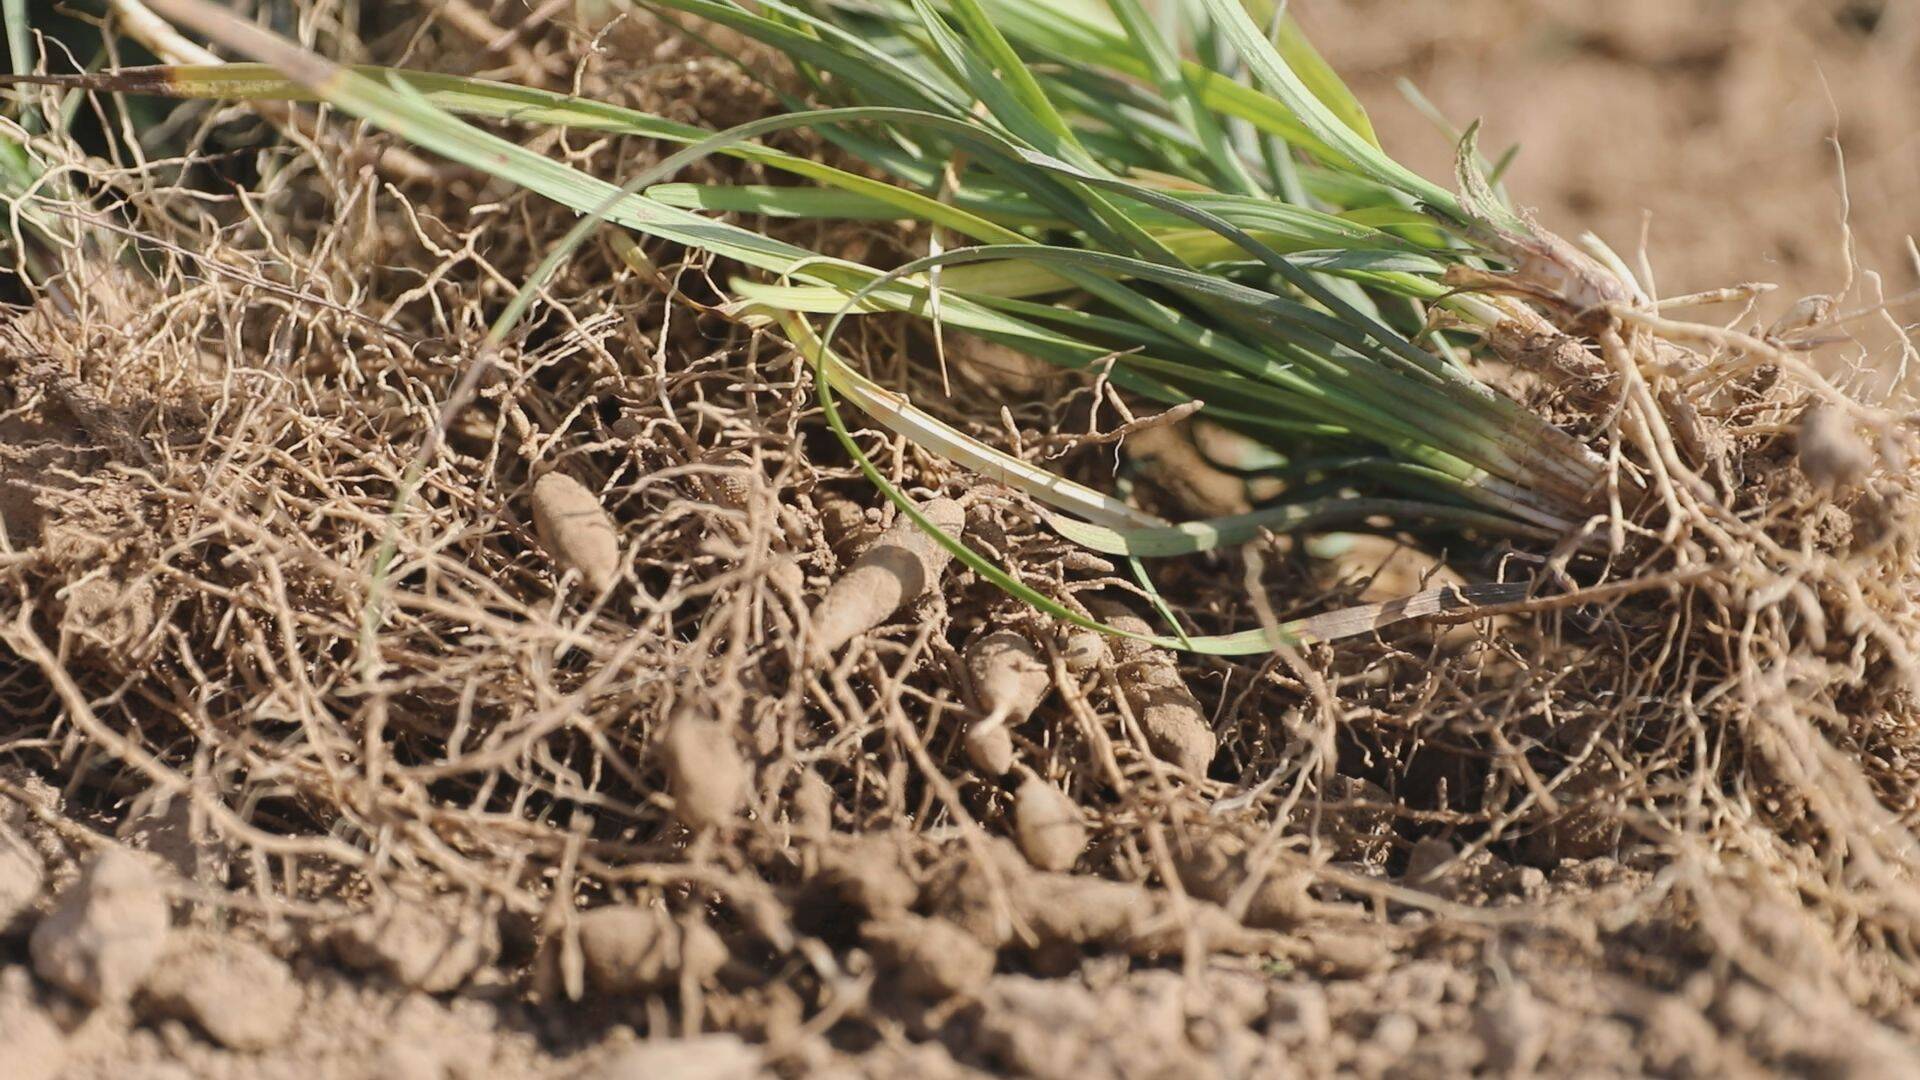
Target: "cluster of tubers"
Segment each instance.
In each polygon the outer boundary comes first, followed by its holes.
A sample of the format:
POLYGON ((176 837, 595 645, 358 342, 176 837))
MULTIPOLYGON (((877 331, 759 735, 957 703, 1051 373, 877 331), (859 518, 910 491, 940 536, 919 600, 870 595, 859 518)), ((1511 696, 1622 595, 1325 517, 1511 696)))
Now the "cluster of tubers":
MULTIPOLYGON (((1097 946, 1142 955, 1179 951, 1196 941, 1215 949, 1259 950, 1271 943, 1222 911, 1238 856, 1215 868, 1183 860, 1185 931, 1163 892, 1069 873, 1087 847, 1090 833, 1079 807, 1059 786, 1019 762, 1013 730, 1028 720, 1054 688, 1053 671, 1031 638, 1012 628, 980 634, 964 651, 964 668, 980 713, 963 734, 965 757, 982 776, 1011 783, 1007 814, 1011 841, 992 839, 991 858, 1008 894, 996 900, 979 896, 980 868, 949 867, 953 879, 931 892, 903 868, 900 849, 832 834, 832 794, 810 770, 795 797, 797 838, 810 850, 810 887, 831 898, 833 909, 863 912, 859 935, 911 993, 932 998, 971 993, 991 975, 995 952, 1011 943, 1017 925, 1030 948, 1097 946), (935 910, 919 909, 932 896, 935 910)), ((537 971, 548 989, 569 995, 648 993, 670 988, 682 977, 707 980, 725 963, 726 947, 702 921, 679 922, 658 908, 615 905, 573 917, 543 948, 537 971)), ((1076 630, 1064 643, 1059 660, 1071 674, 1099 670, 1111 657, 1120 695, 1137 720, 1152 754, 1189 777, 1204 777, 1217 746, 1204 710, 1185 686, 1172 655, 1147 643, 1076 630)), ((810 647, 816 658, 829 655, 937 589, 952 556, 904 513, 870 541, 812 609, 810 647)), ((675 816, 691 834, 733 829, 745 811, 754 773, 737 732, 690 703, 672 713, 655 746, 675 816)), ((603 593, 619 581, 619 542, 611 519, 583 484, 552 472, 534 484, 535 525, 554 562, 603 593)), ((1278 924, 1295 898, 1278 881, 1255 900, 1255 923, 1278 924)), ((951 536, 966 525, 962 504, 942 497, 923 504, 923 516, 951 536)), ((1119 603, 1102 603, 1093 612, 1118 630, 1148 634, 1148 624, 1119 603)))

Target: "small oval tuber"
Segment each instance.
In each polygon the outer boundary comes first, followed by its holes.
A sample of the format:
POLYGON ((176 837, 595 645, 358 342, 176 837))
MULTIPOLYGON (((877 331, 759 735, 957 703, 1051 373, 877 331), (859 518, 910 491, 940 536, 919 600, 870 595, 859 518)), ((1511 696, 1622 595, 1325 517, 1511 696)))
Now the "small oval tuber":
POLYGON ((618 581, 620 567, 619 536, 612 520, 593 493, 573 477, 550 471, 535 482, 531 500, 536 531, 549 555, 563 568, 577 570, 590 588, 604 593, 618 581))
MULTIPOLYGON (((874 626, 934 586, 952 554, 903 513, 828 591, 814 609, 812 619, 813 648, 821 654, 830 653, 874 626)), ((950 534, 959 532, 965 523, 964 509, 952 499, 934 499, 922 507, 922 513, 939 529, 950 534)))
MULTIPOLYGON (((1204 777, 1217 749, 1217 741, 1203 707, 1187 688, 1173 657, 1166 650, 1133 638, 1115 638, 1112 645, 1120 685, 1128 703, 1135 713, 1151 752, 1160 759, 1196 777, 1204 777)), ((1147 623, 1120 604, 1100 601, 1093 609, 1110 627, 1139 635, 1153 633, 1147 623)))
POLYGON ((989 776, 1003 776, 1013 768, 1016 758, 1016 749, 1007 724, 999 720, 989 718, 970 725, 963 738, 963 747, 972 765, 983 774, 989 776))
POLYGON ((1033 865, 1043 870, 1062 871, 1070 869, 1087 843, 1088 833, 1076 806, 1069 797, 1036 774, 1029 773, 1016 791, 1013 812, 1016 840, 1021 851, 1033 865))
POLYGON ((690 711, 683 711, 673 720, 661 743, 662 764, 668 776, 676 816, 690 829, 718 828, 732 821, 742 807, 749 781, 748 767, 741 754, 734 736, 721 724, 701 718, 690 711))
POLYGON ((1069 634, 1062 650, 1062 661, 1068 671, 1079 674, 1094 670, 1107 655, 1106 636, 1094 630, 1081 629, 1069 634))
POLYGON ((1052 688, 1049 673, 1034 646, 1023 636, 1011 630, 1000 630, 982 637, 968 649, 967 664, 979 702, 988 714, 968 728, 964 744, 970 760, 981 772, 997 776, 1010 771, 1014 762, 1014 747, 1009 728, 1025 721, 1052 688))

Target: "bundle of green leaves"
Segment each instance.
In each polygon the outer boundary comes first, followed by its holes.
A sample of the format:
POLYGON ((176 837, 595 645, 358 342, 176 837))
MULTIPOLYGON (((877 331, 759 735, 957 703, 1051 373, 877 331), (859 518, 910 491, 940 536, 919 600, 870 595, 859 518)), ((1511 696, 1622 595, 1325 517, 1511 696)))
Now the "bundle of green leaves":
MULTIPOLYGON (((1476 333, 1526 313, 1515 299, 1455 290, 1453 273, 1494 268, 1530 230, 1479 176, 1470 140, 1463 144, 1463 195, 1410 172, 1383 151, 1360 104, 1287 17, 1256 17, 1241 0, 1106 0, 1104 7, 1010 0, 645 0, 657 13, 730 28, 782 53, 811 90, 784 113, 718 133, 573 95, 413 70, 339 67, 199 0, 161 0, 151 5, 264 62, 124 71, 69 83, 199 98, 324 100, 427 149, 545 195, 584 215, 495 326, 503 337, 531 304, 537 283, 601 223, 700 249, 734 264, 732 314, 774 325, 814 363, 828 419, 869 476, 912 516, 918 511, 867 462, 834 407, 836 393, 907 438, 1049 503, 1063 533, 1098 550, 1144 558, 1205 550, 1278 530, 1382 516, 1493 534, 1559 537, 1586 515, 1604 471, 1592 450, 1476 376, 1460 355, 1476 333), (1099 365, 1119 387, 1168 406, 1204 401, 1203 416, 1262 443, 1295 495, 1236 517, 1172 524, 969 437, 859 374, 832 350, 840 326, 873 313, 904 313, 1077 370, 1099 365), (918 222, 930 227, 929 254, 885 272, 767 236, 720 215, 918 222), (461 117, 643 136, 686 147, 624 184, 546 157, 461 117), (687 163, 713 153, 743 158, 796 181, 776 186, 673 183, 687 163), (868 168, 858 173, 764 145, 767 134, 813 129, 868 168)), ((946 537, 963 558, 1031 603, 1071 616, 946 537)), ((1256 634, 1198 643, 1216 652, 1264 649, 1269 638, 1256 634)))

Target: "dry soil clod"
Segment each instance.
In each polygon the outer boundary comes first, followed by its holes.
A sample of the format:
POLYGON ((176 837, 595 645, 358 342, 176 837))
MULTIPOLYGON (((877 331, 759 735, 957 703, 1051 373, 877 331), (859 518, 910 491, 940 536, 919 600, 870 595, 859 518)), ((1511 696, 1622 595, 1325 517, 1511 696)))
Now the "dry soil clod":
POLYGON ((1816 486, 1829 491, 1858 483, 1872 470, 1875 460, 1873 450, 1860 435, 1852 418, 1842 408, 1821 404, 1809 408, 1800 419, 1797 451, 1800 470, 1816 486))
POLYGON ((443 993, 458 988, 475 972, 495 959, 499 950, 498 928, 493 918, 476 909, 453 910, 450 906, 435 906, 400 898, 381 909, 355 917, 336 930, 330 940, 335 955, 349 967, 383 974, 404 987, 429 993, 443 993))
POLYGON ((1308 967, 1322 975, 1345 978, 1358 978, 1377 972, 1388 966, 1393 960, 1393 943, 1372 929, 1341 930, 1317 928, 1302 935, 1300 941, 1305 947, 1304 961, 1308 967))
POLYGON ((816 770, 806 769, 801 774, 792 796, 790 815, 798 836, 812 843, 824 842, 833 829, 834 794, 830 785, 816 770))
POLYGON ((165 949, 170 923, 168 902, 148 865, 138 857, 117 848, 101 853, 35 929, 29 942, 35 971, 40 977, 91 1005, 124 1001, 132 995, 165 949))
MULTIPOLYGON (((709 927, 696 921, 681 926, 659 909, 631 906, 610 906, 587 912, 578 917, 577 932, 587 989, 601 995, 633 995, 673 988, 683 976, 700 983, 710 979, 725 963, 728 955, 725 945, 709 927)), ((542 963, 553 962, 552 942, 542 955, 542 963)))
POLYGON ((1475 1016, 1475 1028, 1487 1050, 1486 1066, 1496 1075, 1533 1076, 1548 1047, 1551 1030, 1548 1014, 1524 983, 1514 983, 1482 995, 1475 1016))
MULTIPOLYGON (((1196 778, 1204 778, 1217 749, 1217 741, 1202 705, 1187 688, 1174 657, 1164 649, 1133 638, 1116 638, 1112 645, 1120 686, 1136 716, 1153 755, 1196 778)), ((1152 634, 1148 624, 1122 605, 1105 601, 1093 609, 1112 628, 1135 634, 1152 634)))
MULTIPOLYGON (((1175 866, 1181 882, 1190 895, 1216 904, 1227 905, 1244 886, 1247 878, 1256 868, 1249 865, 1250 850, 1244 839, 1226 831, 1193 837, 1191 843, 1175 851, 1175 866)), ((1249 927, 1279 929, 1290 927, 1310 915, 1316 904, 1307 892, 1308 875, 1269 867, 1249 899, 1242 919, 1249 927)))
POLYGON ((967 664, 980 705, 987 710, 987 716, 970 726, 965 736, 965 747, 970 761, 985 774, 1000 776, 1013 769, 1014 747, 1009 728, 1024 722, 1052 688, 1048 670, 1034 646, 1020 633, 1002 629, 982 637, 968 649, 967 664))
POLYGON ((688 828, 696 830, 721 827, 731 822, 738 814, 744 802, 750 779, 749 768, 732 733, 721 723, 701 718, 690 710, 682 710, 671 723, 661 744, 662 765, 666 771, 675 806, 675 813, 688 828))
POLYGON ((226 935, 198 932, 176 936, 141 990, 149 1012, 162 1017, 190 1021, 224 1046, 241 1051, 259 1051, 281 1043, 292 1029, 302 1002, 302 992, 285 963, 257 946, 226 935))
POLYGON ((1022 942, 1039 955, 1064 948, 1097 947, 1144 958, 1179 955, 1190 946, 1239 954, 1282 953, 1285 945, 1274 933, 1245 927, 1220 906, 1192 896, 1178 905, 1169 893, 1148 886, 1062 872, 1038 871, 1030 868, 1008 842, 995 837, 988 848, 1005 888, 1004 902, 972 853, 957 857, 937 867, 926 891, 935 914, 952 922, 995 950, 1022 942), (1015 926, 1024 927, 1029 936, 1016 936, 1015 926))
POLYGON ((897 973, 901 986, 911 994, 934 1000, 975 995, 992 975, 995 964, 995 952, 947 920, 902 914, 863 925, 861 935, 883 965, 897 973))
POLYGON ((17 917, 37 899, 45 883, 44 861, 36 850, 7 824, 0 822, 0 934, 4 933, 17 917))
POLYGON ((921 889, 919 884, 903 865, 903 853, 893 840, 883 835, 864 835, 835 840, 821 849, 817 870, 810 884, 834 904, 847 906, 881 920, 904 913, 919 900, 921 889))
POLYGON ((562 567, 577 570, 590 588, 603 593, 618 581, 620 568, 620 543, 615 525, 595 495, 580 482, 563 473, 549 472, 536 480, 531 498, 535 528, 550 556, 562 567))
POLYGON ((685 1078, 689 1080, 753 1080, 769 1074, 762 1067, 762 1052, 735 1035, 722 1033, 702 1035, 683 1039, 664 1039, 639 1042, 615 1053, 597 1064, 574 1074, 575 1080, 650 1080, 654 1078, 685 1078))
POLYGON ((1420 890, 1440 893, 1444 891, 1443 868, 1455 860, 1456 853, 1451 843, 1440 837, 1426 837, 1415 842, 1410 850, 1402 878, 1405 885, 1420 890))
POLYGON ((1028 773, 1016 791, 1013 810, 1015 836, 1021 851, 1034 866, 1048 871, 1065 871, 1073 866, 1087 843, 1088 831, 1074 802, 1058 789, 1036 774, 1028 773))
POLYGON ((23 969, 15 967, 0 971, 0 1050, 4 1050, 5 1074, 12 1080, 54 1080, 62 1074, 68 1055, 66 1035, 54 1020, 34 999, 32 980, 23 969))
MULTIPOLYGON (((952 554, 903 513, 825 594, 811 615, 813 648, 821 654, 831 653, 854 637, 870 629, 936 585, 952 554)), ((921 508, 924 515, 941 531, 951 534, 961 531, 965 520, 964 508, 952 499, 932 499, 921 508)))

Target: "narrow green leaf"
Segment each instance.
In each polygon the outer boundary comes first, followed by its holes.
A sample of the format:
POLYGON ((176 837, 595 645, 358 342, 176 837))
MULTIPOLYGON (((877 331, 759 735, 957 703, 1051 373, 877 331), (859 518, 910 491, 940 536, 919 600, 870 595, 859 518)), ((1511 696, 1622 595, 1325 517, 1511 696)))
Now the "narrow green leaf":
POLYGON ((1100 526, 1049 515, 1049 524, 1070 540, 1103 553, 1145 558, 1183 556, 1251 542, 1265 533, 1306 532, 1360 524, 1377 515, 1422 523, 1438 521, 1500 535, 1550 540, 1558 537, 1553 531, 1513 521, 1511 517, 1455 505, 1415 500, 1347 497, 1343 496, 1263 509, 1232 516, 1154 527, 1125 529, 1100 526))
POLYGON ((1237 0, 1198 0, 1262 85, 1284 105, 1313 136, 1370 177, 1398 189, 1458 221, 1464 221, 1463 212, 1453 194, 1401 166, 1323 103, 1260 31, 1237 0))

